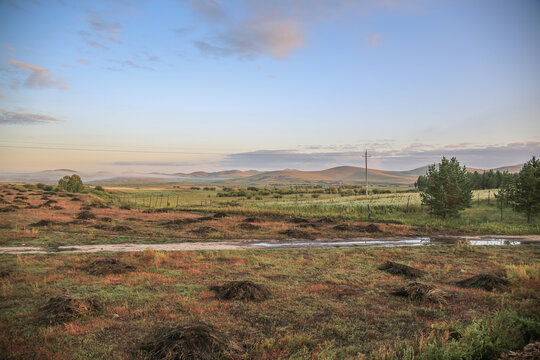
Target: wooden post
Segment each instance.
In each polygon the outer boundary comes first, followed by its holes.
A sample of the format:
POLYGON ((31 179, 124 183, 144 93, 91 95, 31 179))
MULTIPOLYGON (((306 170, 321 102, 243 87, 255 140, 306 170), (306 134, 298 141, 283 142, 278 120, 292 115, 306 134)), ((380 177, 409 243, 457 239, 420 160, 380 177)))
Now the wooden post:
POLYGON ((409 194, 407 202, 406 211, 408 214, 409 206, 410 196, 409 194))

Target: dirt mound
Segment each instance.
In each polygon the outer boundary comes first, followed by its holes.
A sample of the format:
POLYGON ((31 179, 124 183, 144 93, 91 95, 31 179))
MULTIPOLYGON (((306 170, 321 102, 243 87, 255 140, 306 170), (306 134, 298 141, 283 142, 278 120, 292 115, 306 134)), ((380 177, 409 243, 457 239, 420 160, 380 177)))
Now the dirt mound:
POLYGON ((112 231, 123 232, 131 231, 132 229, 132 228, 128 226, 118 225, 111 228, 112 231))
POLYGON ((43 325, 53 325, 69 321, 79 316, 102 309, 100 303, 94 299, 86 299, 64 295, 59 296, 50 298, 46 304, 40 308, 39 323, 43 325))
POLYGON ((309 221, 309 220, 304 218, 298 217, 294 217, 290 219, 289 222, 297 224, 306 223, 310 222, 309 221))
POLYGON ((20 209, 19 207, 14 205, 9 205, 11 206, 4 207, 0 209, 0 212, 14 212, 18 210, 19 209, 20 209))
POLYGON ((324 217, 316 221, 319 223, 324 223, 322 224, 326 223, 328 224, 332 223, 335 223, 335 220, 331 219, 333 218, 326 217, 324 217))
POLYGON ((456 284, 461 287, 470 288, 474 288, 483 289, 487 291, 499 290, 502 291, 507 289, 510 284, 509 281, 496 275, 492 273, 483 273, 460 281, 459 280, 456 284))
POLYGON ((35 223, 30 224, 29 226, 36 227, 43 227, 48 226, 57 225, 58 223, 52 220, 47 219, 43 219, 35 223))
POLYGON ((172 211, 172 209, 166 208, 160 208, 158 209, 146 209, 141 212, 148 214, 157 213, 167 213, 171 211, 172 211))
POLYGON ((2 278, 10 276, 13 272, 14 271, 8 268, 4 269, 1 269, 0 272, 0 278, 2 278))
POLYGON ((288 229, 286 230, 278 232, 283 235, 285 235, 292 238, 303 239, 310 239, 314 237, 313 235, 305 231, 297 229, 288 229))
POLYGON ((99 221, 106 222, 112 222, 112 218, 110 217, 102 217, 98 219, 99 221))
POLYGON ((60 206, 56 205, 50 208, 53 210, 63 210, 64 208, 60 206))
POLYGON ((87 210, 84 210, 77 215, 77 219, 81 220, 94 219, 96 218, 95 214, 94 214, 87 210))
POLYGON ((216 232, 220 231, 215 228, 210 226, 201 226, 196 229, 190 231, 196 234, 203 235, 207 235, 214 232, 216 232))
POLYGON ((397 263, 390 261, 386 262, 377 269, 382 270, 394 275, 403 275, 410 278, 415 278, 423 276, 425 272, 421 270, 405 265, 397 263))
POLYGON ((101 230, 111 230, 111 226, 110 225, 102 224, 97 224, 93 226, 93 228, 101 230))
POLYGON ((332 228, 333 230, 340 231, 350 231, 354 230, 354 227, 348 224, 340 224, 333 227, 332 228))
POLYGON ((403 287, 391 293, 391 295, 407 297, 412 300, 435 302, 438 303, 446 304, 449 294, 439 289, 432 285, 414 281, 409 282, 403 287))
POLYGON ((210 290, 216 292, 216 298, 226 300, 262 301, 265 300, 270 296, 270 291, 263 285, 257 284, 248 280, 243 280, 241 281, 232 281, 220 286, 211 286, 210 290))
POLYGON ((91 210, 92 208, 92 207, 85 205, 86 206, 82 206, 78 209, 85 211, 91 210))
POLYGON ((79 202, 83 200, 81 199, 76 197, 72 197, 70 201, 74 202, 79 201, 79 202))
POLYGON ((253 230, 257 230, 261 228, 261 226, 250 223, 240 223, 238 226, 239 229, 244 230, 251 231, 253 230))
POLYGON ((262 220, 260 218, 256 217, 248 217, 244 219, 243 222, 248 223, 257 222, 261 222, 262 220))
POLYGON ((16 196, 14 199, 24 200, 28 200, 28 197, 20 195, 16 196))
POLYGON ((201 322, 194 322, 189 324, 170 327, 161 329, 154 335, 154 339, 142 346, 141 349, 145 354, 144 359, 151 360, 207 360, 230 359, 232 354, 241 352, 241 348, 233 342, 227 336, 211 325, 201 322))
POLYGON ((213 217, 216 218, 223 218, 229 216, 225 213, 223 212, 218 212, 214 214, 213 217))
POLYGON ((128 265, 117 259, 113 258, 103 258, 94 261, 88 265, 82 268, 87 272, 93 275, 118 274, 133 271, 136 269, 133 265, 128 265))
POLYGON ((370 224, 366 226, 359 226, 358 225, 357 230, 366 232, 371 233, 379 233, 383 231, 376 225, 374 224, 370 224))
POLYGON ((540 342, 535 342, 525 346, 522 351, 511 351, 500 356, 499 360, 533 360, 540 359, 540 342))

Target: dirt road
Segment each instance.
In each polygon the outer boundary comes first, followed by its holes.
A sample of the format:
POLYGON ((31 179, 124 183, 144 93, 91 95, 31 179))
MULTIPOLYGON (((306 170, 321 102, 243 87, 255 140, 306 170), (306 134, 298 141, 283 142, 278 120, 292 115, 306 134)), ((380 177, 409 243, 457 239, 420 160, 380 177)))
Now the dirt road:
POLYGON ((316 248, 347 247, 365 246, 380 247, 419 246, 441 244, 450 244, 458 240, 468 240, 474 245, 517 245, 528 243, 540 242, 540 235, 478 236, 441 236, 434 237, 398 237, 376 238, 330 239, 306 240, 297 239, 287 240, 234 240, 219 242, 194 242, 147 244, 137 244, 133 243, 117 244, 72 245, 52 247, 24 246, 0 247, 0 254, 70 253, 120 252, 132 252, 143 251, 149 248, 158 251, 185 251, 208 250, 236 250, 259 249, 316 248))

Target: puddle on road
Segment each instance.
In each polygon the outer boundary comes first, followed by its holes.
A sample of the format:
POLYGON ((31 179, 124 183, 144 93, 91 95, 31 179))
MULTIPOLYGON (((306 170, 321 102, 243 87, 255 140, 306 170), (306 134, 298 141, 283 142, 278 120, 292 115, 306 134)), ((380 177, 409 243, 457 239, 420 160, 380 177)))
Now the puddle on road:
MULTIPOLYGON (((382 247, 424 246, 447 244, 455 244, 455 240, 450 241, 446 240, 431 239, 430 237, 418 237, 416 238, 395 239, 383 240, 362 240, 340 241, 325 242, 321 241, 301 241, 279 242, 259 242, 246 244, 250 247, 269 248, 317 248, 336 247, 359 246, 382 247)), ((486 238, 479 240, 469 240, 470 244, 474 246, 480 246, 491 245, 495 246, 512 245, 521 245, 520 241, 505 239, 486 238)))

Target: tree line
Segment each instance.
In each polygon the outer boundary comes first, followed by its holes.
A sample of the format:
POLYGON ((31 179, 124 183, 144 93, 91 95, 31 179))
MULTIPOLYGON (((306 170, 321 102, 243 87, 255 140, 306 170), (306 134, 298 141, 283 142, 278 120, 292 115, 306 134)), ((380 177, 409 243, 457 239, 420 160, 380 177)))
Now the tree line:
MULTIPOLYGON (((477 172, 479 171, 470 172, 466 172, 465 176, 470 185, 472 190, 496 189, 500 188, 502 184, 506 181, 508 181, 508 177, 512 177, 514 182, 518 175, 506 172, 489 170, 482 173, 477 172)), ((414 185, 415 187, 419 189, 425 185, 426 179, 425 175, 420 175, 414 185)))
MULTIPOLYGON (((458 216, 459 211, 471 206, 472 198, 472 191, 478 183, 474 183, 479 177, 473 173, 468 173, 466 167, 461 167, 459 163, 455 157, 449 160, 443 157, 440 164, 429 166, 426 175, 420 177, 416 185, 420 191, 422 203, 428 206, 431 214, 444 218, 458 216)), ((495 195, 502 219, 504 207, 511 207, 516 211, 524 213, 527 218, 527 222, 531 221, 532 217, 540 212, 540 161, 534 157, 524 165, 520 172, 516 174, 491 172, 494 175, 486 175, 485 180, 500 182, 497 186, 490 186, 486 188, 500 188, 495 195)))

